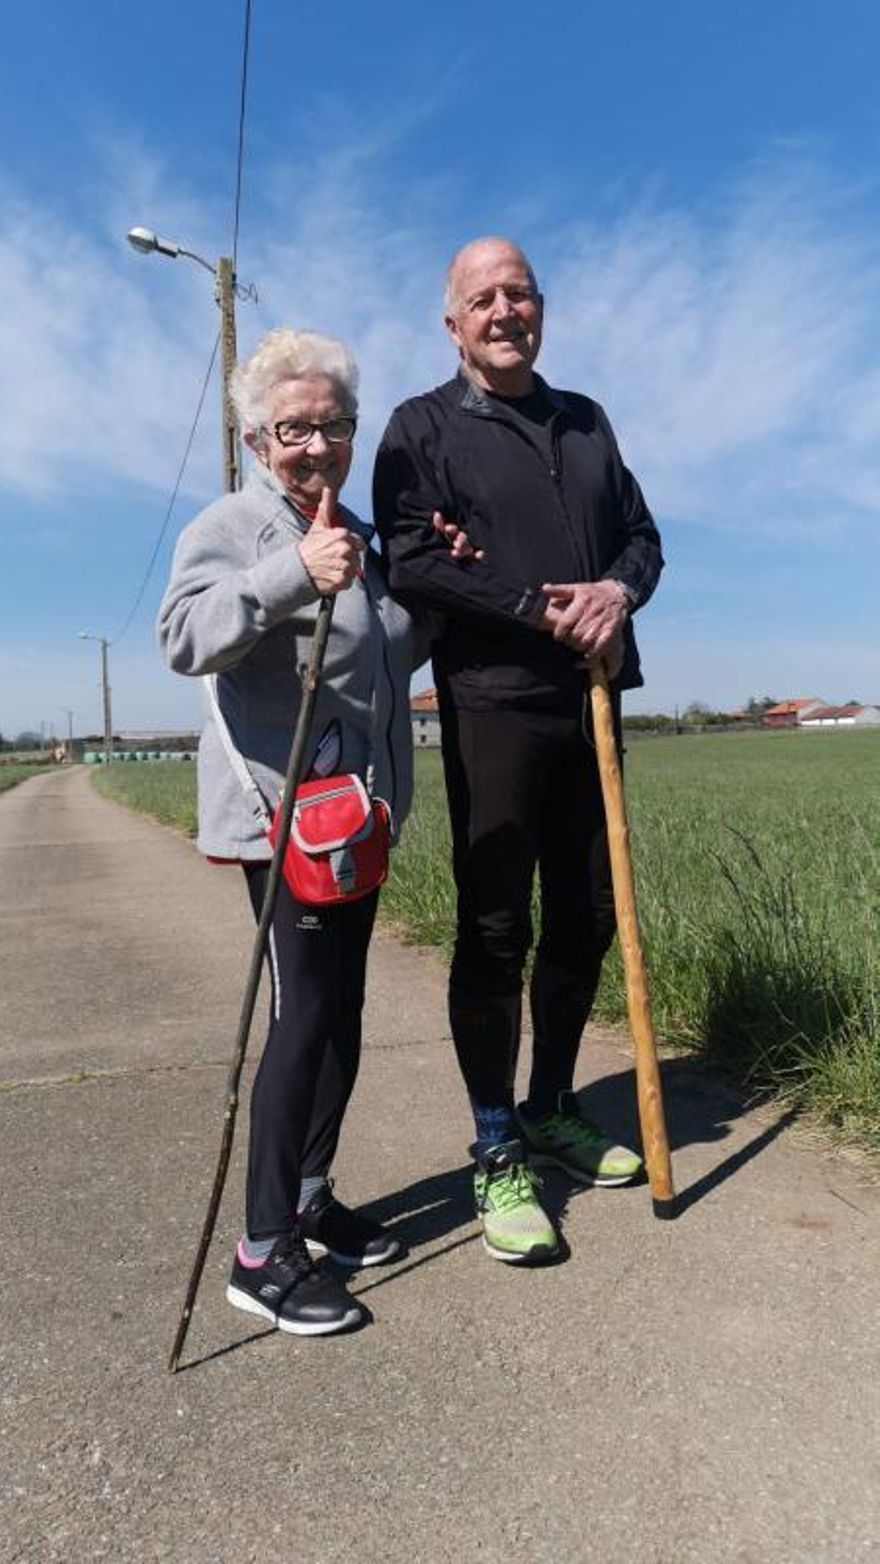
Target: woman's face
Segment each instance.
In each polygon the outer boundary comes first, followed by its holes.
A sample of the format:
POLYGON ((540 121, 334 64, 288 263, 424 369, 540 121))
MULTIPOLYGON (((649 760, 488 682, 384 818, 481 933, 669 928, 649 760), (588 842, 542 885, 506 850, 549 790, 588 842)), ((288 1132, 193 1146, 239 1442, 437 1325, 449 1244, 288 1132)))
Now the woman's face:
POLYGON ((268 400, 267 413, 261 434, 249 440, 258 457, 271 470, 297 505, 311 512, 317 508, 323 488, 327 486, 337 495, 345 482, 352 460, 352 441, 329 441, 321 430, 314 430, 305 444, 285 445, 276 437, 275 426, 289 419, 317 424, 349 416, 336 383, 328 376, 317 374, 311 376, 281 382, 274 387, 268 400))

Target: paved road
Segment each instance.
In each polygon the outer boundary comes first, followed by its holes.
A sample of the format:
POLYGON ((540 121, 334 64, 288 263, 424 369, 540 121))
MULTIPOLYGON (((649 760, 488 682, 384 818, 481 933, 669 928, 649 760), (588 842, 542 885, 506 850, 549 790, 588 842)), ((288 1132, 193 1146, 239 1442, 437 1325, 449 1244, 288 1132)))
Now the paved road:
MULTIPOLYGON (((682 1214, 674 1224, 654 1221, 646 1189, 576 1192, 548 1183, 572 1256, 554 1267, 530 1273, 490 1262, 478 1242, 468 1199, 467 1126, 446 1033, 442 970, 434 959, 379 938, 373 951, 365 1061, 338 1164, 340 1191, 396 1224, 412 1246, 407 1262, 355 1279, 373 1322, 353 1337, 304 1342, 263 1330, 226 1306, 222 1287, 240 1212, 242 1136, 191 1334, 186 1371, 171 1379, 164 1366, 213 1167, 224 1076, 251 932, 235 872, 205 867, 186 842, 93 796, 84 771, 43 776, 0 798, 0 980, 2 987, 0 1166, 3 1223, 0 1560, 260 1564, 447 1564, 808 1564, 880 1559, 877 1266, 880 1190, 859 1164, 817 1151, 771 1116, 745 1112, 738 1098, 680 1060, 664 1066, 682 1214)), ((584 1050, 584 1098, 624 1134, 632 1127, 632 1081, 621 1039, 597 1033, 584 1050)))

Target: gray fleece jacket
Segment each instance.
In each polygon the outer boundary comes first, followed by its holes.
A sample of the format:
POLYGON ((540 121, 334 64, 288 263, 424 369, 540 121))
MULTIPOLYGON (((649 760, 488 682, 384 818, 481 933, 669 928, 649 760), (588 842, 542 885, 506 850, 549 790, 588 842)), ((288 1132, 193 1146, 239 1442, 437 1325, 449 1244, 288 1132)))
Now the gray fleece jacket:
MULTIPOLYGON (((158 619, 158 636, 171 668, 186 675, 217 674, 217 698, 233 740, 273 812, 283 785, 301 693, 299 669, 307 660, 320 597, 304 566, 297 546, 309 525, 271 473, 255 465, 240 493, 228 494, 206 508, 181 533, 158 619)), ((336 596, 332 626, 306 759, 307 775, 322 737, 339 738, 339 751, 331 769, 365 775, 372 760, 375 792, 390 804, 397 833, 409 809, 413 790, 409 680, 416 656, 416 639, 411 616, 389 596, 378 555, 365 551, 363 578, 336 596)), ((231 766, 208 707, 198 755, 199 847, 206 855, 245 860, 268 860, 270 849, 249 800, 231 766)), ((368 541, 372 529, 343 509, 345 525, 368 541)))

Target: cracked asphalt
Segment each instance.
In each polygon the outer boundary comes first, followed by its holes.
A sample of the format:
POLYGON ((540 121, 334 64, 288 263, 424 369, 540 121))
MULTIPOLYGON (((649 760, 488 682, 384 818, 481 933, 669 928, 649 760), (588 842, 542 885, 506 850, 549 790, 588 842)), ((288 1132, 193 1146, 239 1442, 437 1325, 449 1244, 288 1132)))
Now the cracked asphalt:
MULTIPOLYGON (((530 1272, 493 1263, 481 1249, 469 1199, 468 1122, 446 1027, 443 969, 435 957, 378 936, 372 952, 364 1061, 337 1165, 339 1193, 392 1223, 410 1246, 406 1260, 353 1278, 373 1319, 351 1337, 304 1340, 276 1334, 228 1308, 222 1292, 241 1213, 245 1115, 180 1374, 165 1368, 216 1162, 226 1071, 253 933, 237 871, 207 867, 184 839, 95 796, 83 769, 45 774, 0 797, 0 1163, 3 1248, 0 1408, 0 1558, 4 1561, 181 1561, 185 1564, 410 1564, 765 1564, 819 1564, 880 1559, 878 1264, 880 1188, 867 1164, 817 1146, 784 1116, 755 1109, 688 1060, 669 1059, 663 1071, 681 1213, 671 1224, 654 1220, 647 1188, 575 1192, 551 1175, 544 1189, 571 1252, 555 1266, 530 1272)), ((634 1134, 634 1087, 625 1036, 592 1030, 582 1052, 583 1101, 622 1136, 634 1134)))

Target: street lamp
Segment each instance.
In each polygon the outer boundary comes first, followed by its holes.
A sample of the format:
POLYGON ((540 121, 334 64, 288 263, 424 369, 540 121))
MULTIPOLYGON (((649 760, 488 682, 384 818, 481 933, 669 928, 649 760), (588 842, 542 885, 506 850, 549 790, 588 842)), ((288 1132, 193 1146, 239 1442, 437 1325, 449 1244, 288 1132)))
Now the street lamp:
POLYGON ((74 742, 73 727, 73 723, 74 713, 73 709, 63 706, 58 709, 63 711, 67 714, 68 724, 67 752, 69 761, 73 761, 73 746, 74 742))
POLYGON ((182 256, 191 259, 215 277, 215 297, 221 313, 221 321, 223 474, 225 490, 234 492, 240 485, 241 457, 236 418, 229 395, 229 380, 236 361, 236 334, 234 304, 235 282, 232 260, 228 257, 220 257, 215 266, 196 253, 143 227, 134 227, 127 234, 128 241, 139 253, 148 254, 153 252, 175 259, 182 256))
POLYGON ((105 637, 88 632, 79 632, 79 639, 89 639, 99 642, 101 646, 101 665, 104 729, 104 753, 105 763, 109 765, 112 760, 113 740, 111 702, 111 692, 108 673, 108 660, 107 653, 110 642, 105 637))

